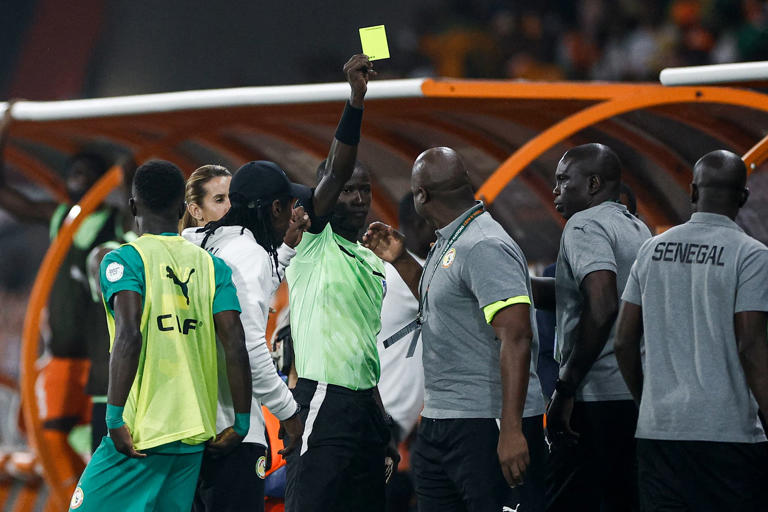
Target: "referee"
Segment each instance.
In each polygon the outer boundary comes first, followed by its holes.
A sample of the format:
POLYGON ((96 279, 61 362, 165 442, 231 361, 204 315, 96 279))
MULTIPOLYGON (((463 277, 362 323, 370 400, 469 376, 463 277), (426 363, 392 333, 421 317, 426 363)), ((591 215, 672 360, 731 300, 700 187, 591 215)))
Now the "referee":
POLYGON ((380 329, 380 312, 386 285, 383 262, 357 242, 366 222, 371 201, 371 183, 368 171, 356 163, 367 81, 375 75, 368 57, 356 54, 343 67, 351 89, 351 95, 338 126, 328 159, 318 168, 318 181, 311 198, 304 205, 312 227, 304 234, 286 274, 290 292, 291 324, 298 381, 294 391, 305 426, 300 448, 287 456, 286 510, 291 512, 336 511, 383 511, 385 499, 385 458, 389 459, 387 471, 391 473, 396 466, 396 449, 386 457, 389 432, 377 388, 380 372, 376 335, 380 329))
MULTIPOLYGON (((633 435, 637 417, 637 409, 619 371, 613 351, 613 333, 620 297, 640 245, 651 236, 647 227, 620 202, 621 164, 616 154, 603 144, 586 144, 567 151, 557 165, 554 205, 567 221, 562 234, 553 288, 556 294, 557 338, 560 372, 547 413, 547 437, 551 445, 551 462, 552 476, 548 489, 549 511, 622 512, 636 510, 635 444, 633 435)), ((535 296, 542 295, 540 289, 534 288, 535 296)))
POLYGON ((136 170, 130 203, 141 237, 106 255, 101 265, 101 284, 112 341, 106 423, 109 430, 81 477, 70 502, 71 511, 138 510, 165 512, 190 511, 204 448, 214 455, 222 455, 239 445, 249 428, 250 374, 242 326, 239 319, 240 308, 230 270, 224 262, 181 238, 176 230, 184 208, 184 179, 179 168, 169 162, 149 161, 136 170), (236 415, 235 424, 216 435, 217 370, 216 359, 217 335, 226 353, 226 366, 236 415))
POLYGON ((768 510, 768 444, 757 412, 768 413, 768 248, 743 232, 733 220, 748 198, 745 166, 739 155, 726 151, 716 151, 703 156, 695 165, 690 197, 696 210, 689 221, 647 241, 640 250, 625 289, 617 328, 616 355, 625 380, 640 408, 637 430, 640 501, 644 511, 681 510, 754 512, 768 510), (641 356, 641 336, 645 355, 641 356))
MULTIPOLYGON (((383 260, 391 262, 420 301, 419 318, 423 342, 423 362, 425 377, 425 405, 412 458, 420 512, 498 511, 502 510, 539 511, 543 505, 543 464, 547 454, 542 429, 544 402, 534 363, 538 350, 527 260, 518 246, 484 208, 483 203, 476 201, 466 168, 455 150, 442 147, 425 151, 414 162, 411 183, 417 213, 436 229, 437 239, 423 267, 406 251, 403 236, 385 224, 373 223, 363 239, 383 260)), ((399 343, 413 343, 411 335, 399 343)))

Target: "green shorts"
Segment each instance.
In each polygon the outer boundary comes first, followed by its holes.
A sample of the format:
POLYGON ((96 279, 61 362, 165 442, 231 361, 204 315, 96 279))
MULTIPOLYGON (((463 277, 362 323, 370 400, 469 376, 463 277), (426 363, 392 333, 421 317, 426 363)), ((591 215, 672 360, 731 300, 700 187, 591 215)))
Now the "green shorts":
POLYGON ((117 451, 112 440, 105 436, 82 475, 70 503, 70 511, 83 512, 114 510, 129 511, 187 512, 191 509, 202 459, 203 451, 181 454, 169 454, 149 453, 146 458, 130 458, 117 451))

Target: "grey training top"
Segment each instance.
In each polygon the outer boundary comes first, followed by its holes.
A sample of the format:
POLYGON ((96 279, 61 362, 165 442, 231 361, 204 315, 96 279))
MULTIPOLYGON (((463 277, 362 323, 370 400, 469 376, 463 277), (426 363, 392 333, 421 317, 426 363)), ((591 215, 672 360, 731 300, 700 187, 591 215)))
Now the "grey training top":
MULTIPOLYGON (((583 298, 579 287, 586 276, 594 271, 607 270, 616 274, 617 294, 621 296, 638 250, 644 241, 651 237, 651 233, 643 222, 628 212, 624 204, 608 201, 575 214, 568 220, 562 234, 555 275, 557 310, 557 356, 563 368, 579 336, 578 329, 583 307, 583 298)), ((576 399, 582 401, 632 400, 631 395, 619 371, 613 348, 615 329, 614 325, 604 348, 577 390, 576 399)))
POLYGON ((709 213, 694 213, 690 221, 667 231, 645 243, 639 253, 622 300, 642 306, 644 330, 644 381, 636 437, 650 439, 755 443, 767 440, 757 416, 758 406, 748 387, 739 358, 734 328, 734 314, 746 311, 768 311, 768 248, 747 235, 728 217, 709 213))
MULTIPOLYGON (((487 324, 483 311, 484 306, 515 297, 532 297, 526 258, 519 247, 489 213, 482 213, 471 223, 441 260, 442 255, 451 236, 466 217, 483 205, 479 203, 449 225, 437 231, 437 239, 424 266, 422 301, 428 284, 422 331, 425 384, 425 405, 422 416, 434 419, 459 418, 501 418, 502 396, 500 365, 500 344, 491 325, 487 324)), ((544 403, 540 384, 535 367, 538 351, 534 308, 530 307, 531 328, 533 333, 529 384, 523 417, 544 414, 544 403)))

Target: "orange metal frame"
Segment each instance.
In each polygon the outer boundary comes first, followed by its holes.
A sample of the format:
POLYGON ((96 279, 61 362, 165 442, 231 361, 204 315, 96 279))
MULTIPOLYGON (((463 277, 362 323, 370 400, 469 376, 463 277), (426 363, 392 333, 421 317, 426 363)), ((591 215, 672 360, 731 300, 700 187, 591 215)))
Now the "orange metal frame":
MULTIPOLYGON (((655 85, 639 85, 563 84, 558 83, 548 84, 459 81, 440 81, 428 80, 421 86, 425 95, 437 97, 563 99, 597 100, 601 101, 559 121, 529 141, 509 157, 488 179, 478 191, 478 196, 492 203, 504 187, 537 158, 550 149, 583 129, 612 117, 633 111, 656 106, 679 103, 710 103, 742 106, 768 112, 768 98, 763 94, 746 90, 714 87, 684 87, 666 88, 655 85)), ((768 142, 767 137, 745 155, 745 161, 748 157, 751 171, 768 157, 768 142)))
MULTIPOLYGON (((425 80, 421 90, 427 98, 476 98, 541 99, 583 100, 597 102, 557 122, 534 137, 505 160, 478 190, 478 196, 492 203, 505 186, 541 155, 586 127, 624 113, 656 106, 679 103, 715 103, 741 106, 768 112, 768 98, 764 95, 746 90, 712 87, 691 87, 665 88, 655 85, 533 83, 425 80)), ((45 256, 31 294, 24 325, 21 368, 21 389, 24 406, 24 415, 32 444, 38 455, 57 508, 64 509, 69 499, 59 481, 52 461, 54 456, 42 442, 42 427, 34 391, 34 367, 38 352, 40 315, 47 302, 54 279, 79 225, 123 180, 120 168, 112 168, 81 200, 79 214, 66 220, 45 256)), ((8 156, 20 167, 26 168, 28 175, 50 189, 56 197, 62 197, 63 185, 58 178, 28 155, 18 152, 8 156)), ((752 147, 743 157, 751 172, 768 159, 768 136, 752 147)), ((383 204, 391 198, 377 198, 376 207, 392 222, 395 208, 383 204)), ((293 145, 317 154, 316 141, 308 136, 293 145)), ((374 130, 371 135, 373 139, 391 147, 393 140, 374 130)), ((298 134, 283 126, 276 135, 286 140, 298 134)), ((244 153, 229 147, 230 154, 243 159, 244 153)), ((215 137, 201 136, 202 140, 218 145, 215 137)), ((154 151, 161 152, 163 140, 151 146, 154 151)), ((165 148, 164 154, 179 156, 165 148)), ((174 133, 178 137, 185 133, 174 133)))

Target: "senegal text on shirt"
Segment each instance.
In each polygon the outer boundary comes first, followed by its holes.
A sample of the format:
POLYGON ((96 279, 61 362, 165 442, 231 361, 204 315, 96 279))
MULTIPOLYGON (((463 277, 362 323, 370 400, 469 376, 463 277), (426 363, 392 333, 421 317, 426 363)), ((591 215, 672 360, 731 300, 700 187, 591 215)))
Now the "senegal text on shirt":
POLYGON ((724 266, 722 259, 724 246, 691 243, 669 242, 658 242, 654 248, 653 261, 658 261, 677 262, 689 264, 709 264, 715 266, 724 266))

